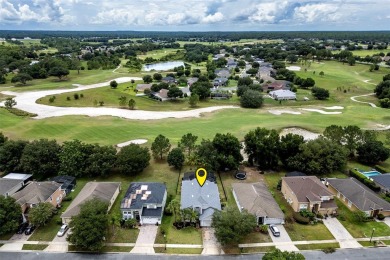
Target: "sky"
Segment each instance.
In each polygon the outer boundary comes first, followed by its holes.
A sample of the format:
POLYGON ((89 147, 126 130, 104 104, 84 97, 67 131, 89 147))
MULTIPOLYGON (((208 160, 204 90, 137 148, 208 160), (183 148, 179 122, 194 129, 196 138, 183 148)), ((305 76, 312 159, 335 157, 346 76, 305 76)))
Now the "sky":
POLYGON ((148 31, 276 31, 355 30, 390 30, 390 0, 324 0, 320 1, 302 0, 163 0, 0 0, 0 30, 73 30, 80 31, 84 30, 93 31, 115 30, 148 31))

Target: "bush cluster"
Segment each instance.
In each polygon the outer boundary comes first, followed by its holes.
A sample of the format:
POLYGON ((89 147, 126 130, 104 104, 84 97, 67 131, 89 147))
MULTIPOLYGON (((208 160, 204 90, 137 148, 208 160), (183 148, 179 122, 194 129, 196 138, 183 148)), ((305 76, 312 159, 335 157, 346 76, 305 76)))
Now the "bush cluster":
POLYGON ((376 192, 378 192, 380 191, 380 187, 376 185, 373 181, 369 180, 368 178, 358 171, 354 169, 350 169, 349 173, 350 175, 351 176, 355 178, 364 184, 372 190, 376 192))
POLYGON ((309 218, 305 217, 304 217, 298 212, 294 212, 293 215, 294 220, 298 223, 306 225, 309 224, 310 220, 309 218))

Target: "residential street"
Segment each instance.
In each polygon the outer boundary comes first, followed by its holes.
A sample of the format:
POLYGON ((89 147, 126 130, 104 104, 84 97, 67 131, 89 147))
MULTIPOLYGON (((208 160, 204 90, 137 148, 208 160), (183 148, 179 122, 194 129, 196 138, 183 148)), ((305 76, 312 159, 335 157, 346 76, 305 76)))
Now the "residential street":
POLYGON ((339 221, 337 218, 333 218, 329 217, 327 219, 323 219, 323 221, 325 225, 339 243, 340 244, 340 248, 360 248, 363 246, 355 240, 352 236, 344 227, 339 221))
POLYGON ((268 230, 270 236, 273 242, 281 243, 286 242, 286 245, 278 245, 275 247, 283 251, 299 251, 297 247, 291 243, 292 241, 283 225, 276 225, 280 232, 280 237, 275 237, 269 229, 268 230))

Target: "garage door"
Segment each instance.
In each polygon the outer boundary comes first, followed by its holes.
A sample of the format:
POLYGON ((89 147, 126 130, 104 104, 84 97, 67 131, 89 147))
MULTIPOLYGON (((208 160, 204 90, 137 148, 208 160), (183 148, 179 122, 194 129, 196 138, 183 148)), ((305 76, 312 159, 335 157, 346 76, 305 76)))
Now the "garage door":
POLYGON ((158 221, 159 222, 158 218, 144 218, 143 216, 142 221, 141 225, 142 224, 151 224, 155 225, 158 221))
POLYGON ((283 219, 275 218, 265 218, 264 220, 264 224, 283 224, 284 222, 284 220, 283 219))
POLYGON ((204 221, 200 221, 201 228, 202 227, 210 227, 211 226, 211 222, 213 221, 209 220, 202 220, 204 221))

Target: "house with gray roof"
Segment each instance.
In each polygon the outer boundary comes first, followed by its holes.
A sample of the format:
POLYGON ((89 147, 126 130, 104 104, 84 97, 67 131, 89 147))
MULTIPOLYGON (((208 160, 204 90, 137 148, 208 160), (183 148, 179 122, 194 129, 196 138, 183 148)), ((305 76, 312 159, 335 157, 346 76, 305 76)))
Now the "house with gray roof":
POLYGON ((390 203, 381 198, 371 190, 363 184, 356 179, 352 177, 351 178, 341 179, 332 178, 326 179, 326 183, 330 191, 335 195, 345 204, 352 210, 359 210, 365 212, 369 216, 375 217, 379 214, 382 214, 386 216, 390 216, 390 203))
POLYGON ((390 193, 390 173, 385 173, 387 174, 381 174, 369 177, 382 189, 380 190, 384 193, 390 193))
POLYGON ((22 212, 27 214, 28 209, 35 206, 36 204, 48 202, 49 203, 56 207, 60 206, 63 198, 66 194, 61 188, 61 184, 51 181, 39 182, 33 181, 28 183, 26 187, 15 193, 11 195, 22 208, 22 212))
POLYGON ((0 178, 0 195, 2 195, 6 197, 11 196, 24 187, 24 184, 22 180, 0 178))
POLYGON ((218 187, 215 181, 212 177, 207 177, 206 181, 203 186, 200 186, 197 181, 193 174, 188 174, 189 178, 183 178, 182 182, 181 193, 181 204, 180 208, 183 210, 189 208, 194 210, 199 213, 199 219, 201 227, 210 227, 212 223, 212 216, 216 210, 221 211, 221 206, 219 192, 218 187))
POLYGON ((136 89, 138 91, 142 91, 142 92, 146 90, 147 89, 151 89, 152 85, 151 83, 147 84, 137 84, 136 89))
POLYGON ((284 224, 284 214, 268 189, 264 182, 260 182, 256 183, 232 183, 233 195, 235 199, 237 205, 240 211, 245 210, 252 214, 256 216, 257 224, 284 224))
POLYGON ((281 89, 280 90, 270 91, 269 94, 270 97, 276 100, 296 100, 296 93, 293 92, 289 90, 285 90, 281 89))
POLYGON ((223 78, 228 78, 230 77, 230 73, 229 69, 225 68, 221 68, 223 69, 217 69, 213 72, 218 76, 216 77, 223 78))
POLYGON ((302 210, 307 210, 312 212, 324 214, 331 214, 335 213, 337 209, 337 205, 334 201, 334 196, 320 180, 315 176, 299 176, 295 177, 282 177, 281 187, 281 191, 284 197, 296 213, 302 210))
POLYGON ((90 200, 94 199, 98 199, 104 202, 108 202, 108 207, 107 212, 110 210, 116 199, 120 191, 121 186, 121 182, 88 182, 82 189, 78 195, 74 198, 69 206, 65 212, 61 215, 62 223, 70 223, 72 217, 78 215, 80 212, 80 208, 82 204, 90 200))
POLYGON ((141 225, 148 224, 161 224, 161 222, 166 202, 167 196, 167 192, 165 184, 156 182, 132 182, 129 187, 124 198, 122 199, 120 208, 122 213, 122 218, 126 220, 132 218, 136 219, 141 225))

